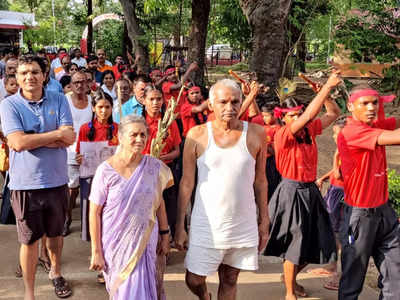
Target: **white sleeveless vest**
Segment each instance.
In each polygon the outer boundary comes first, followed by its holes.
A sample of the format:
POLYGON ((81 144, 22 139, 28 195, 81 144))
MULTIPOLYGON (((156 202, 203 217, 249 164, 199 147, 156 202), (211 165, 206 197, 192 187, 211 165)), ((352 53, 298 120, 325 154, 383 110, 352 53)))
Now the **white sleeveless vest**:
POLYGON ((203 154, 197 159, 198 179, 194 205, 191 218, 190 236, 189 240, 191 244, 208 248, 223 249, 247 247, 253 247, 258 245, 258 236, 257 213, 253 186, 255 178, 255 160, 248 150, 246 141, 247 135, 248 123, 243 121, 243 131, 238 141, 234 146, 227 148, 218 147, 215 142, 211 122, 207 122, 208 144, 203 154))

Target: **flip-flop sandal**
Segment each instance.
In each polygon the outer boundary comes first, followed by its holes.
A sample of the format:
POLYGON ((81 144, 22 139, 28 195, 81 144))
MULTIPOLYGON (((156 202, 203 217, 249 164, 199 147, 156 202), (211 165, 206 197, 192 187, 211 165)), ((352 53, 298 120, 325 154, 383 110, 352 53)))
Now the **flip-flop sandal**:
POLYGON ((101 273, 100 272, 97 276, 97 282, 100 284, 105 284, 105 280, 103 274, 101 273))
POLYGON ((41 258, 38 259, 38 264, 42 267, 43 267, 45 272, 48 273, 50 272, 51 268, 51 262, 49 261, 47 261, 41 258))
MULTIPOLYGON (((305 288, 301 285, 299 285, 296 281, 295 286, 295 294, 300 297, 308 297, 308 295, 305 291, 305 288)), ((285 282, 284 274, 281 274, 280 279, 282 283, 286 283, 285 282)))
POLYGON ((22 272, 22 270, 21 265, 18 265, 15 272, 15 276, 18 278, 22 278, 23 277, 22 272))
POLYGON ((72 295, 72 291, 67 281, 61 276, 51 280, 55 289, 55 293, 57 297, 62 298, 66 298, 71 296, 72 295))

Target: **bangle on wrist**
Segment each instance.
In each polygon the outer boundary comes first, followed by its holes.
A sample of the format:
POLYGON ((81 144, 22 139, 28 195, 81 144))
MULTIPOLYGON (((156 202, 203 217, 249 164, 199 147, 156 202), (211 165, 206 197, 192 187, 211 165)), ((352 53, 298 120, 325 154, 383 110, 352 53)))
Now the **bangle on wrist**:
POLYGON ((161 235, 165 235, 170 233, 170 229, 165 229, 167 230, 159 230, 159 234, 161 235))

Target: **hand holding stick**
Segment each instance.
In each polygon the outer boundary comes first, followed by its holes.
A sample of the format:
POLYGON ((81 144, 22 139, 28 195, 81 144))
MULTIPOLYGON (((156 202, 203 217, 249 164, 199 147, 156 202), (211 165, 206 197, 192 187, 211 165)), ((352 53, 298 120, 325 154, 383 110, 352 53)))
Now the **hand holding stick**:
POLYGON ((174 112, 176 107, 179 102, 181 98, 182 93, 185 87, 184 85, 180 88, 180 92, 177 101, 172 96, 168 103, 167 109, 162 120, 160 119, 158 123, 158 128, 156 136, 151 142, 150 154, 156 158, 160 158, 162 151, 165 146, 165 141, 164 141, 168 134, 168 130, 172 123, 176 118, 178 114, 174 112))
POLYGON ((303 74, 301 73, 299 73, 298 76, 306 82, 307 82, 310 87, 313 91, 317 93, 321 90, 322 86, 318 83, 316 83, 314 82, 303 74))
POLYGON ((228 73, 238 81, 243 84, 247 84, 247 82, 243 79, 236 73, 232 70, 229 70, 228 73))

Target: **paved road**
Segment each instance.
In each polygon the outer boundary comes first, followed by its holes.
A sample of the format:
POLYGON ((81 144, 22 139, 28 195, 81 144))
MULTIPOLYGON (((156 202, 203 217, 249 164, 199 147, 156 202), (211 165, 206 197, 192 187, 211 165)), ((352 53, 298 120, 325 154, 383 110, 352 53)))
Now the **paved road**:
MULTIPOLYGON (((88 271, 89 256, 90 252, 89 244, 80 240, 79 229, 79 222, 75 220, 72 227, 73 233, 65 239, 65 245, 62 262, 63 273, 72 285, 74 293, 69 299, 102 300, 107 299, 107 294, 103 286, 96 283, 96 273, 88 271)), ((280 281, 281 265, 277 259, 260 257, 260 270, 256 272, 244 272, 240 274, 237 300, 273 299, 272 300, 284 299, 284 287, 280 281)), ((0 300, 10 300, 23 299, 23 281, 14 277, 14 273, 17 262, 18 244, 16 238, 16 230, 15 226, 0 225, 0 300)), ((171 256, 171 263, 167 268, 165 279, 166 292, 168 300, 197 300, 194 296, 190 294, 184 283, 183 253, 173 252, 171 256)), ((310 299, 317 299, 332 300, 337 299, 337 294, 322 287, 324 278, 302 272, 299 277, 301 282, 310 294, 310 299)), ((42 269, 38 268, 36 287, 37 300, 59 299, 54 295, 53 288, 42 269)), ((378 299, 376 292, 369 288, 365 288, 360 299, 367 300, 378 299)), ((208 279, 210 290, 215 296, 217 289, 217 277, 213 276, 208 279)), ((75 217, 80 209, 75 209, 74 213, 75 217)), ((133 299, 137 300, 147 300, 145 299, 133 299)))

